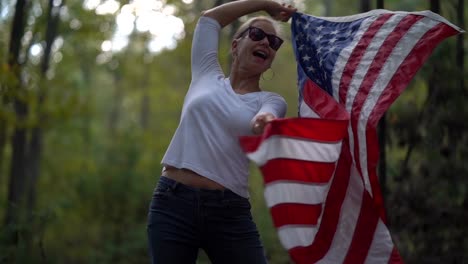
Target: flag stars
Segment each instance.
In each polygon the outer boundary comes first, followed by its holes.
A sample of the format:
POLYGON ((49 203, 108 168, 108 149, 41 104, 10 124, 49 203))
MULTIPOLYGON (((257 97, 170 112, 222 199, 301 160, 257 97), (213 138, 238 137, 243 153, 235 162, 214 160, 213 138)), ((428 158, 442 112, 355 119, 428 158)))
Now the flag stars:
POLYGON ((315 39, 316 42, 320 42, 320 40, 324 37, 322 35, 318 35, 315 39))
POLYGON ((304 44, 301 44, 298 49, 298 50, 302 51, 304 48, 305 47, 304 44))
POLYGON ((309 72, 315 73, 315 70, 313 66, 308 66, 307 69, 308 73, 309 72))
POLYGON ((336 36, 335 38, 334 36, 333 38, 329 40, 330 45, 331 44, 334 44, 337 40, 336 36))
POLYGON ((302 60, 304 61, 308 61, 312 58, 310 57, 306 54, 306 55, 302 57, 302 60))
POLYGON ((310 25, 310 23, 308 22, 304 25, 304 29, 308 29, 310 25))
POLYGON ((318 32, 320 32, 324 29, 323 25, 320 25, 320 26, 316 28, 317 33, 318 32))
POLYGON ((340 32, 337 30, 335 30, 331 32, 332 35, 336 35, 340 32))

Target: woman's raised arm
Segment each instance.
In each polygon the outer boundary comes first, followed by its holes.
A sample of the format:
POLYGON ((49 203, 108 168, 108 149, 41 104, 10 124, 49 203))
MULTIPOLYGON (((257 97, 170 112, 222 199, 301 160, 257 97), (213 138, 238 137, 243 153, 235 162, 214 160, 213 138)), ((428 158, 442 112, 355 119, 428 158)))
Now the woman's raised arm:
POLYGON ((248 14, 260 11, 264 11, 268 13, 273 19, 284 22, 288 21, 296 9, 290 6, 283 5, 271 0, 240 0, 223 4, 203 12, 202 15, 212 18, 218 21, 221 26, 223 27, 229 24, 238 18, 248 14))

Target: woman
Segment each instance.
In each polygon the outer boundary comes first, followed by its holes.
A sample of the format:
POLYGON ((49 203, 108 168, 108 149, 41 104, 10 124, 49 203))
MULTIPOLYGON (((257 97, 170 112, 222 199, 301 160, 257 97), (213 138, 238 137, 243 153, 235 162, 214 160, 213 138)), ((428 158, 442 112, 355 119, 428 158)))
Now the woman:
POLYGON ((162 161, 164 167, 163 172, 153 196, 148 217, 148 231, 150 255, 153 263, 195 263, 199 248, 203 249, 213 263, 266 263, 264 252, 256 226, 251 217, 248 188, 248 160, 239 145, 238 138, 242 135, 260 134, 267 123, 275 118, 284 117, 286 110, 285 100, 277 94, 261 90, 259 83, 262 73, 270 68, 276 53, 283 41, 277 36, 278 32, 274 21, 266 17, 260 17, 250 20, 240 27, 232 42, 231 50, 233 59, 229 78, 225 78, 218 60, 218 44, 220 29, 242 16, 259 11, 266 11, 273 19, 286 22, 296 10, 272 1, 247 0, 227 3, 203 12, 195 30, 192 47, 192 80, 185 98, 179 125, 162 161))

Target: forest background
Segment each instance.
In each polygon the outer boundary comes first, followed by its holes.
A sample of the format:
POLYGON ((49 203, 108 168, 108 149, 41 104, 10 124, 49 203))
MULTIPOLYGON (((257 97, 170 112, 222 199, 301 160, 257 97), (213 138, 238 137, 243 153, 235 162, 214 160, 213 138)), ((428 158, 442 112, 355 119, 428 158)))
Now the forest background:
MULTIPOLYGON (((182 102, 189 83, 190 48, 193 29, 200 11, 228 1, 218 0, 83 0, 0 0, 0 263, 147 263, 146 217, 150 199, 161 170, 160 161, 178 123, 182 102)), ((468 94, 466 60, 466 33, 444 41, 435 51, 408 87, 388 111, 379 125, 382 158, 379 168, 379 175, 387 209, 389 229, 406 263, 468 263, 468 163, 468 94)), ((379 0, 297 0, 285 2, 295 5, 302 12, 319 16, 344 16, 378 8, 407 11, 433 10, 466 30, 467 7, 463 0, 379 0)), ((262 177, 253 165, 250 189, 254 217, 258 225, 270 263, 291 263, 286 251, 281 247, 264 202, 262 177)), ((286 42, 273 65, 274 79, 262 81, 262 86, 283 95, 289 101, 288 117, 297 116, 296 68, 290 40, 289 26, 285 25, 286 42)), ((229 50, 233 27, 228 27, 222 31, 220 50, 222 67, 229 72, 229 50)), ((201 251, 198 263, 209 263, 201 251)))

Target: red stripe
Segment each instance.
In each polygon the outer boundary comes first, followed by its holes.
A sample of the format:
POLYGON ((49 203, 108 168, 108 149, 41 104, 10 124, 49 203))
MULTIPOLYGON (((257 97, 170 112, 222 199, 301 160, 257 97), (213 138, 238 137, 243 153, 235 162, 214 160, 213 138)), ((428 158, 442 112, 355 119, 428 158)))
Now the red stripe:
POLYGON ((239 142, 243 151, 247 153, 254 152, 256 151, 262 142, 263 140, 263 138, 259 136, 242 136, 240 137, 239 138, 239 142))
POLYGON ((396 247, 394 247, 392 251, 391 255, 388 262, 390 264, 402 264, 404 263, 396 247))
POLYGON ((375 208, 374 203, 372 198, 367 191, 364 191, 362 200, 360 214, 356 226, 351 244, 348 250, 348 253, 343 263, 347 264, 364 263, 365 260, 368 254, 369 249, 372 243, 376 227, 377 227, 379 216, 377 208, 375 208))
POLYGON ((274 181, 283 180, 288 181, 297 181, 309 183, 328 183, 335 169, 335 163, 326 163, 287 159, 275 159, 269 161, 263 166, 261 167, 261 171, 264 176, 264 183, 268 184, 274 181))
POLYGON ((288 118, 286 119, 279 119, 273 120, 270 124, 265 127, 264 133, 260 136, 248 136, 240 137, 240 143, 244 151, 248 153, 256 151, 267 138, 278 135, 293 138, 298 138, 306 140, 311 140, 323 142, 338 143, 346 134, 347 120, 329 120, 310 118, 288 118))
POLYGON ((345 108, 341 105, 337 103, 335 99, 322 89, 319 86, 309 79, 308 78, 304 85, 303 92, 303 99, 306 104, 315 112, 322 118, 326 119, 341 120, 349 120, 349 115, 345 108))
MULTIPOLYGON (((443 23, 440 23, 425 34, 413 48, 399 68, 396 72, 380 97, 378 103, 376 104, 387 110, 390 105, 394 102, 424 63, 437 45, 443 40, 454 35, 459 34, 459 32, 453 28, 443 23)), ((373 113, 370 115, 368 123, 371 125, 375 126, 383 114, 385 112, 374 109, 373 113)))
POLYGON ((347 141, 343 143, 342 151, 338 162, 337 167, 323 210, 323 214, 320 226, 312 245, 305 247, 297 247, 288 251, 295 263, 313 263, 323 258, 330 248, 332 242, 334 237, 341 211, 342 204, 345 198, 349 182, 351 163, 351 157, 347 141))
POLYGON ((374 36, 385 23, 394 14, 386 14, 382 15, 370 25, 368 29, 364 34, 355 48, 354 48, 341 77, 339 88, 339 99, 340 104, 345 105, 346 103, 346 98, 350 83, 361 60, 367 48, 372 41, 374 36))
POLYGON ((321 203, 317 205, 297 204, 280 204, 270 208, 270 210, 275 228, 278 228, 285 225, 317 225, 318 219, 320 216, 322 209, 321 203))
POLYGON ((279 135, 287 137, 305 139, 316 141, 333 143, 341 141, 346 134, 347 120, 330 120, 311 118, 290 118, 284 119, 273 120, 265 133, 267 138, 273 136, 279 135))
MULTIPOLYGON (((401 20, 395 28, 393 32, 389 34, 377 53, 364 77, 362 82, 354 99, 351 114, 351 120, 354 142, 354 156, 356 167, 361 176, 363 175, 360 160, 360 154, 361 148, 359 144, 357 127, 360 120, 361 111, 367 97, 377 78, 380 74, 382 69, 395 47, 411 27, 418 21, 425 17, 421 16, 408 15, 401 20)), ((380 111, 384 112, 388 109, 383 109, 380 105, 376 104, 375 107, 376 111, 380 111)))
POLYGON ((379 214, 383 222, 386 223, 387 221, 385 206, 379 182, 377 172, 377 168, 379 159, 379 155, 378 136, 375 127, 368 126, 366 131, 367 157, 367 167, 369 179, 372 191, 372 195, 374 200, 374 203, 379 212, 379 214))

